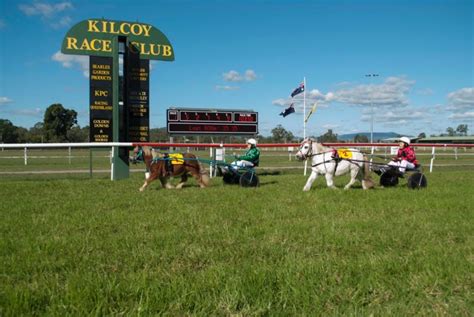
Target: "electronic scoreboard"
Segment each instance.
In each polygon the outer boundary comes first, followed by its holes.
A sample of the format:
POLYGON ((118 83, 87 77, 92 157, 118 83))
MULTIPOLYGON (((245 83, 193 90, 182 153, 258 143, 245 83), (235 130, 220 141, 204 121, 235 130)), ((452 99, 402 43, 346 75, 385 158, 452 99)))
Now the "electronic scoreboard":
POLYGON ((258 112, 242 110, 227 110, 207 109, 171 108, 167 110, 167 130, 169 134, 229 134, 252 135, 258 134, 258 112))

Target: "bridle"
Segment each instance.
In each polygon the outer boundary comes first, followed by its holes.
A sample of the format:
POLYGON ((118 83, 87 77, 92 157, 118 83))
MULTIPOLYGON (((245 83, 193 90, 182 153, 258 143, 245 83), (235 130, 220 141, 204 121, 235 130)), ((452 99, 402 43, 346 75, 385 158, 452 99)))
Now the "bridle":
POLYGON ((311 139, 307 139, 302 142, 298 151, 299 152, 301 153, 302 159, 303 160, 305 160, 314 156, 313 152, 312 141, 311 139), (304 155, 303 152, 301 150, 305 143, 309 144, 309 148, 307 152, 304 155))
POLYGON ((144 161, 144 154, 143 150, 141 146, 140 145, 136 151, 136 153, 134 150, 134 155, 131 159, 131 163, 135 164, 144 161))

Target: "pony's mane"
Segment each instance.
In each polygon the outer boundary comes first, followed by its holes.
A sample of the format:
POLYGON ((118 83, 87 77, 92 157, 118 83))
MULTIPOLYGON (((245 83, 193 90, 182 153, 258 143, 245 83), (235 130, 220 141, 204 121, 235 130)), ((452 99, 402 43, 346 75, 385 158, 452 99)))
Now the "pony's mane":
POLYGON ((330 150, 331 149, 325 146, 320 143, 316 143, 318 142, 314 143, 316 147, 317 153, 326 152, 330 150))
POLYGON ((315 153, 321 153, 326 152, 330 150, 331 149, 325 146, 320 143, 318 143, 316 139, 310 138, 309 139, 312 143, 313 144, 313 148, 316 150, 315 153))
POLYGON ((155 152, 156 151, 153 151, 151 147, 147 146, 142 146, 142 149, 145 157, 146 155, 147 157, 151 156, 155 157, 153 156, 155 152))

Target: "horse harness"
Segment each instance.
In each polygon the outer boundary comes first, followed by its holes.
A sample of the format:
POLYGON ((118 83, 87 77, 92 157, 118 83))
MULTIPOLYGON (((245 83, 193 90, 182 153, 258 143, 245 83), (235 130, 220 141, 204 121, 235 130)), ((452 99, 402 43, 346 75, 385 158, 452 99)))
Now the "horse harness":
POLYGON ((329 160, 325 160, 316 164, 312 164, 311 167, 316 167, 323 164, 325 165, 327 163, 333 161, 335 162, 335 167, 333 172, 333 176, 336 173, 338 165, 342 160, 345 160, 352 164, 357 165, 354 161, 354 160, 342 157, 340 155, 338 150, 334 148, 330 151, 319 153, 313 154, 312 151, 312 142, 308 142, 310 143, 310 149, 306 155, 304 156, 308 159, 318 155, 324 155, 327 153, 332 153, 330 158, 329 160))

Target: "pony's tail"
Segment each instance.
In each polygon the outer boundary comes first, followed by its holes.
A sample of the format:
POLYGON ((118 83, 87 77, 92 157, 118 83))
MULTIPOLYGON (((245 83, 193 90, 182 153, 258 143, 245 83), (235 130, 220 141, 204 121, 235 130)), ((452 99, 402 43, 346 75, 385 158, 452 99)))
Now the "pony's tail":
POLYGON ((366 156, 363 157, 364 161, 364 174, 362 182, 362 185, 363 189, 369 189, 374 188, 374 182, 371 177, 370 172, 370 166, 369 161, 368 161, 366 156))
POLYGON ((201 162, 198 161, 199 167, 200 180, 202 184, 206 187, 208 186, 210 182, 210 178, 206 170, 207 169, 204 169, 201 163, 201 162))

